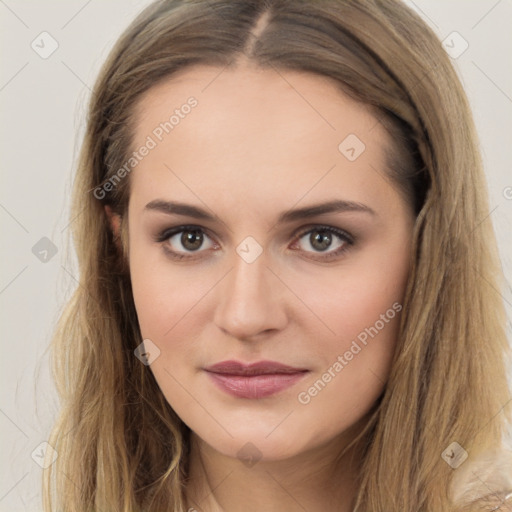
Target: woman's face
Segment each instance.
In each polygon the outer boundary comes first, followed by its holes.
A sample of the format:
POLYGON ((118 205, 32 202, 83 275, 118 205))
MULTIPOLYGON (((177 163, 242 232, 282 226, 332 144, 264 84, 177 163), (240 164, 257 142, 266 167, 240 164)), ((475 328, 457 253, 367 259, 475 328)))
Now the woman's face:
POLYGON ((385 386, 396 341, 399 313, 407 280, 414 214, 386 175, 384 150, 390 143, 386 133, 369 111, 340 92, 332 82, 312 75, 288 71, 196 67, 152 88, 138 104, 134 144, 138 163, 130 174, 131 190, 128 213, 129 259, 135 305, 152 372, 171 407, 207 447, 228 456, 279 459, 287 458, 336 440, 370 410, 385 386))

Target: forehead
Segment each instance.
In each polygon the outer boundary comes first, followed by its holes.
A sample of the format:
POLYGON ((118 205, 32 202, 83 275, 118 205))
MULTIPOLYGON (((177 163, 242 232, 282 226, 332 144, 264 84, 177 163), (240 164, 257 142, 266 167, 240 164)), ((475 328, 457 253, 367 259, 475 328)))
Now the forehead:
POLYGON ((243 65, 233 69, 202 65, 187 68, 152 87, 142 95, 135 107, 136 133, 139 138, 152 129, 154 122, 168 119, 173 112, 185 103, 189 97, 197 98, 199 108, 194 111, 201 111, 200 124, 204 125, 208 119, 222 120, 224 126, 229 126, 229 121, 238 122, 247 116, 248 126, 258 121, 262 123, 258 128, 270 128, 270 123, 278 121, 280 126, 288 124, 289 130, 296 121, 301 121, 300 125, 309 124, 312 129, 338 131, 349 129, 362 132, 377 125, 369 106, 354 100, 347 95, 336 81, 330 78, 309 73, 290 70, 264 69, 243 65))
POLYGON ((332 79, 302 72, 243 67, 234 69, 200 66, 187 69, 149 89, 140 99, 135 110, 133 150, 145 144, 149 136, 155 145, 137 166, 137 172, 132 173, 132 190, 143 189, 149 195, 158 193, 159 187, 176 185, 177 176, 185 177, 197 192, 211 189, 212 184, 229 184, 250 193, 261 193, 263 188, 292 191, 291 198, 312 188, 321 178, 324 189, 344 182, 347 187, 367 187, 381 181, 384 170, 384 149, 389 143, 388 136, 369 108, 346 95, 332 79), (189 108, 192 99, 196 106, 189 108), (336 172, 327 172, 334 167, 336 172))

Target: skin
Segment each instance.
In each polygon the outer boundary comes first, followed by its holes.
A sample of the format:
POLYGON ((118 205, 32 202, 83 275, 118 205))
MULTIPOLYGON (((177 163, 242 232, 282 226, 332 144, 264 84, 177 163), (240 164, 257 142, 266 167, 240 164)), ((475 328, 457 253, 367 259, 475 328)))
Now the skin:
MULTIPOLYGON (((135 305, 142 334, 159 348, 160 356, 149 366, 168 402, 192 431, 188 507, 205 511, 351 511, 360 446, 352 448, 355 458, 336 461, 336 455, 360 431, 386 383, 397 337, 399 313, 306 404, 298 402, 298 394, 308 390, 350 347, 353 340, 403 298, 408 275, 414 217, 411 207, 385 175, 384 150, 392 141, 368 109, 345 95, 330 80, 303 73, 256 69, 246 65, 228 71, 206 66, 191 68, 149 90, 137 104, 134 147, 139 147, 159 124, 192 95, 199 103, 137 166, 130 176, 131 186, 128 214, 129 261, 135 305), (265 399, 235 398, 215 387, 203 367, 230 359, 248 362, 271 360, 310 370, 298 384, 265 399), (337 199, 362 203, 373 210, 330 213, 280 224, 277 216, 285 211, 337 199), (212 221, 148 210, 145 205, 157 199, 182 202, 204 208, 217 217, 212 221), (188 224, 204 228, 203 245, 194 252, 180 243, 181 233, 162 242, 154 241, 163 230, 188 224), (321 252, 307 230, 330 226, 349 232, 355 240, 352 245, 333 234, 331 245, 321 252), (352 163, 337 148, 348 134, 355 134, 367 147, 352 163), (235 250, 247 236, 253 236, 264 252, 249 264, 235 250), (256 447, 259 459, 251 468, 236 455, 249 442, 256 447), (186 255, 182 260, 171 259, 164 247, 186 255), (340 247, 347 250, 325 260, 340 247)), ((119 229, 119 218, 112 218, 113 229, 119 229)))

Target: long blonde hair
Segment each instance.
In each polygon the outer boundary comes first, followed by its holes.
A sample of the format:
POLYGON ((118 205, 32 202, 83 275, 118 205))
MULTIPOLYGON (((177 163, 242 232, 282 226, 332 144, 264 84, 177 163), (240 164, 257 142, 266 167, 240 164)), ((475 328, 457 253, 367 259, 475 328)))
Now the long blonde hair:
POLYGON ((506 378, 508 346, 505 331, 506 317, 499 292, 502 278, 491 221, 488 215, 487 193, 474 125, 464 90, 439 40, 418 15, 397 0, 158 0, 145 9, 119 39, 103 67, 93 91, 73 193, 71 224, 80 273, 80 283, 60 320, 53 342, 54 372, 62 402, 61 413, 49 441, 60 456, 45 473, 45 510, 125 512, 185 510, 184 493, 188 468, 189 431, 164 398, 149 368, 141 364, 132 352, 142 341, 134 306, 126 258, 120 256, 127 243, 125 231, 120 245, 111 232, 104 206, 124 216, 128 205, 130 179, 121 180, 101 197, 95 192, 122 168, 131 150, 135 105, 143 93, 184 68, 198 64, 235 67, 240 57, 259 67, 308 72, 333 79, 352 98, 369 106, 394 139, 388 154, 389 176, 415 205, 414 259, 403 305, 400 332, 389 381, 365 432, 367 438, 354 508, 359 512, 482 510, 483 494, 453 501, 455 477, 463 472, 450 466, 442 455, 454 441, 470 455, 461 468, 499 450, 510 416, 505 407, 510 394, 506 378), (253 29, 266 13, 264 25, 253 29))

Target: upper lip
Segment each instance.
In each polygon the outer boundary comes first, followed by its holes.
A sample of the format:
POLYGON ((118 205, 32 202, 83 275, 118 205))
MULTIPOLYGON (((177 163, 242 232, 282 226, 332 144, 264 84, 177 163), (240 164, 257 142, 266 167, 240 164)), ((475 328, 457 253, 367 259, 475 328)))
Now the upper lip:
POLYGON ((291 374, 308 371, 307 369, 294 367, 274 361, 268 361, 264 360, 249 364, 233 360, 229 360, 220 362, 205 368, 206 371, 214 373, 230 375, 244 376, 273 374, 291 374))

